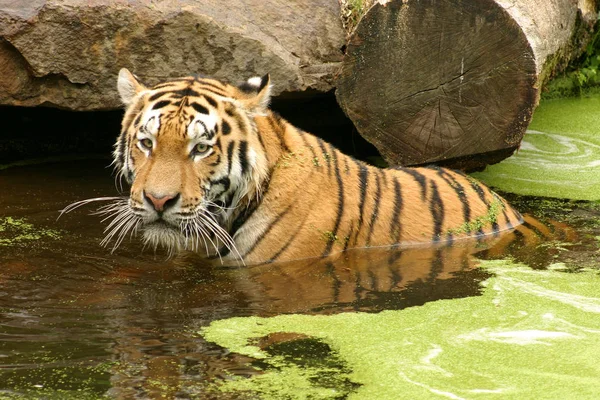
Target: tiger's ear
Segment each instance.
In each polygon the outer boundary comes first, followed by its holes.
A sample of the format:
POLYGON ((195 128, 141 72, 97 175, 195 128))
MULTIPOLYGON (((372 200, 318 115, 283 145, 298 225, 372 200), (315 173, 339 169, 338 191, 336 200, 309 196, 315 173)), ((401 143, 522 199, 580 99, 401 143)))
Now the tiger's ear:
POLYGON ((140 83, 134 75, 130 71, 123 67, 119 72, 117 85, 118 91, 122 101, 126 105, 130 105, 134 97, 147 88, 140 83))
POLYGON ((238 92, 237 100, 241 102, 248 110, 259 113, 267 109, 271 98, 271 87, 269 73, 261 77, 253 77, 237 86, 238 92))

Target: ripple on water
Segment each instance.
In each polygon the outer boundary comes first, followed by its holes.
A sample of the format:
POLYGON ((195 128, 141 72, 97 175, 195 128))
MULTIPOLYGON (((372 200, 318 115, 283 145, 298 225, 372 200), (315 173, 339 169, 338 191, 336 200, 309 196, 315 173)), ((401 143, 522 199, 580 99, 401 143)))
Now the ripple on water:
POLYGON ((580 200, 600 200, 600 138, 590 138, 585 135, 571 134, 558 134, 529 130, 525 136, 518 152, 511 157, 498 164, 490 166, 483 172, 472 174, 477 178, 483 180, 489 185, 504 191, 524 195, 565 198, 580 200))
POLYGON ((527 195, 572 199, 577 200, 600 200, 600 115, 598 111, 600 104, 600 96, 574 99, 564 99, 542 102, 535 112, 530 128, 526 133, 519 149, 514 155, 498 164, 490 166, 484 171, 472 175, 505 192, 527 195))

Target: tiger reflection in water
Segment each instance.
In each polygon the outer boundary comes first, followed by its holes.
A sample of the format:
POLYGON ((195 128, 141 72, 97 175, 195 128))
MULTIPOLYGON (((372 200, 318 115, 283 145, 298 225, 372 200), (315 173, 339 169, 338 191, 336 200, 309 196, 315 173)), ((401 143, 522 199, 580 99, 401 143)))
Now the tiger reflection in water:
POLYGON ((289 313, 331 313, 347 311, 378 311, 386 309, 398 309, 440 299, 476 295, 481 289, 478 283, 490 275, 477 268, 478 259, 497 259, 509 257, 534 267, 544 267, 555 261, 556 252, 538 246, 552 241, 574 243, 577 237, 575 231, 565 224, 554 221, 543 223, 526 215, 523 224, 513 231, 503 233, 497 237, 455 243, 451 246, 417 246, 401 248, 378 248, 354 250, 320 259, 304 260, 287 263, 247 267, 246 278, 237 284, 244 287, 244 292, 262 305, 268 314, 289 313))

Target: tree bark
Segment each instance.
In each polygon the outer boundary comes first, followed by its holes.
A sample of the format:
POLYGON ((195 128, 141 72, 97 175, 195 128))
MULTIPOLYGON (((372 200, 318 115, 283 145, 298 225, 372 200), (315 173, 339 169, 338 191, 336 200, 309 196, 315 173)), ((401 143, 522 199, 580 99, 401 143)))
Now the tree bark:
POLYGON ((380 0, 367 11, 350 37, 337 83, 336 96, 340 105, 364 137, 376 146, 386 161, 393 165, 414 165, 436 163, 464 169, 477 169, 505 158, 517 149, 539 99, 539 90, 544 81, 557 69, 563 66, 586 45, 596 18, 596 0, 498 0, 380 0))

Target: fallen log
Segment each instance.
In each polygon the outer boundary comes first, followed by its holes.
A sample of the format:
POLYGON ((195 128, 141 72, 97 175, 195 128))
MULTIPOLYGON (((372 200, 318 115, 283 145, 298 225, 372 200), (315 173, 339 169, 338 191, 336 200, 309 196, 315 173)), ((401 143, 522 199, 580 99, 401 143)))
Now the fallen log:
POLYGON ((589 39, 597 14, 596 0, 403 0, 379 0, 363 15, 349 39, 343 64, 336 86, 336 99, 363 137, 375 145, 387 162, 393 165, 414 165, 436 163, 464 169, 478 169, 507 157, 517 149, 539 99, 539 89, 548 78, 580 52, 589 39))

